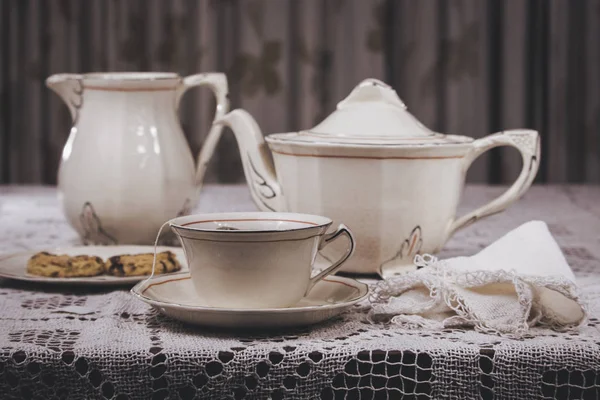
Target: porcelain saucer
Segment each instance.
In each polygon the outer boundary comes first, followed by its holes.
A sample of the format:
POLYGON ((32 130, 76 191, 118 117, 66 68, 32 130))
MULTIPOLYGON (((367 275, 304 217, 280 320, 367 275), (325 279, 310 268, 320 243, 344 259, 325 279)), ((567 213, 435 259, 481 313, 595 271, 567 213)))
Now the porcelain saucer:
MULTIPOLYGON (((27 273, 27 264, 32 255, 40 251, 47 251, 54 254, 66 254, 72 256, 81 255, 98 256, 105 260, 115 255, 132 254, 154 253, 154 246, 79 246, 49 249, 44 249, 4 255, 0 255, 0 278, 7 278, 17 280, 48 284, 61 284, 95 286, 107 286, 132 285, 142 280, 147 278, 147 276, 133 276, 119 277, 106 275, 102 275, 90 277, 75 277, 65 278, 45 277, 33 275, 27 273)), ((182 248, 159 246, 156 251, 160 252, 170 250, 175 254, 182 267, 182 271, 188 271, 187 263, 182 248)))
POLYGON ((285 308, 239 309, 208 307, 198 305, 200 301, 193 286, 189 272, 181 272, 165 276, 156 276, 149 280, 138 283, 131 291, 134 296, 152 306, 164 314, 174 319, 188 323, 207 327, 257 329, 272 328, 285 328, 310 325, 327 320, 345 311, 358 302, 366 298, 368 291, 368 285, 350 278, 331 276, 319 281, 306 297, 293 307, 285 308))

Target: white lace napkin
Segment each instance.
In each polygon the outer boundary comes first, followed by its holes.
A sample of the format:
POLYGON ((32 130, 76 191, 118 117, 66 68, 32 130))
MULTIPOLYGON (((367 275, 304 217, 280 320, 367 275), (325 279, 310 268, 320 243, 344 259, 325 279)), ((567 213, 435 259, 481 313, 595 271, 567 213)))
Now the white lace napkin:
POLYGON ((474 256, 453 258, 439 261, 433 256, 416 256, 415 263, 423 268, 405 275, 391 278, 376 285, 371 296, 372 308, 368 317, 375 322, 386 320, 408 327, 415 326, 442 329, 452 327, 470 326, 479 331, 518 337, 528 332, 531 326, 540 325, 559 330, 564 330, 578 326, 584 322, 587 316, 586 307, 580 297, 574 275, 561 251, 544 222, 534 221, 522 225, 507 234, 474 256))

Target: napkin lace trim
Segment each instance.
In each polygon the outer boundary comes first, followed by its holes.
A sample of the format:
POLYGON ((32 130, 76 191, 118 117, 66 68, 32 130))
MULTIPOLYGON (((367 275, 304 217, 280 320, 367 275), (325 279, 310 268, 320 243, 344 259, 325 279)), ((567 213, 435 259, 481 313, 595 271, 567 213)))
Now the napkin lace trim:
POLYGON ((370 300, 372 307, 367 319, 372 323, 378 323, 386 320, 403 328, 412 329, 416 327, 430 329, 442 329, 451 327, 470 326, 479 332, 518 338, 530 333, 529 328, 537 324, 559 331, 570 331, 587 322, 588 308, 575 284, 566 278, 555 276, 548 277, 521 275, 514 270, 486 271, 457 271, 447 268, 446 262, 431 255, 416 255, 414 262, 419 269, 412 273, 378 283, 371 291, 370 300), (493 326, 474 312, 456 289, 460 287, 468 288, 481 287, 497 283, 511 284, 516 292, 520 313, 515 322, 493 326), (557 315, 544 307, 540 301, 538 291, 534 288, 546 288, 557 292, 581 305, 583 314, 583 319, 574 325, 566 323, 557 315), (429 301, 404 302, 401 306, 393 303, 393 299, 410 290, 424 287, 429 293, 429 301), (446 318, 439 320, 428 318, 433 313, 440 314, 441 306, 447 307, 446 318))

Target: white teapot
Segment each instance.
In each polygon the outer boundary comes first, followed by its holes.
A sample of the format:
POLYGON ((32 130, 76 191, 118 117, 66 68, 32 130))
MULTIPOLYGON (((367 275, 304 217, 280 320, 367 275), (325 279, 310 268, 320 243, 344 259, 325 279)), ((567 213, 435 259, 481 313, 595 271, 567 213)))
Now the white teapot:
MULTIPOLYGON (((391 87, 375 79, 367 79, 362 82, 337 106, 337 110, 314 128, 301 132, 273 134, 266 137, 267 147, 256 121, 245 110, 235 110, 216 121, 216 125, 227 125, 233 130, 239 146, 245 175, 254 200, 261 210, 286 211, 323 215, 345 224, 354 232, 357 246, 354 257, 344 265, 343 271, 358 273, 376 273, 385 276, 414 269, 413 260, 416 254, 438 252, 456 231, 482 218, 502 211, 521 196, 531 185, 539 166, 540 154, 539 136, 536 131, 519 129, 499 132, 477 140, 463 136, 441 134, 432 131, 417 121, 391 87), (524 166, 515 183, 503 194, 489 203, 461 217, 455 216, 469 166, 482 153, 497 146, 513 146, 521 152, 524 166)), ((334 258, 339 249, 330 246, 321 253, 334 258)))
POLYGON ((222 127, 213 125, 204 143, 196 166, 178 120, 177 111, 180 98, 189 88, 205 85, 212 89, 217 99, 216 118, 222 117, 229 110, 227 77, 221 73, 204 73, 183 78, 173 73, 93 73, 89 74, 57 74, 48 78, 46 84, 60 96, 69 108, 74 123, 63 151, 58 174, 58 184, 61 201, 66 217, 86 244, 153 244, 157 232, 164 221, 185 214, 196 202, 206 167, 221 134, 222 127))

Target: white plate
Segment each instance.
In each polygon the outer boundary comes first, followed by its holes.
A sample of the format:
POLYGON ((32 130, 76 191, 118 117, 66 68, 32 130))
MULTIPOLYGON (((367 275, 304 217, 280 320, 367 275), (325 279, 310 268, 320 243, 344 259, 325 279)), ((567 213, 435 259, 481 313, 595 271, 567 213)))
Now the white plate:
MULTIPOLYGON (((91 277, 81 277, 63 278, 45 277, 28 274, 26 270, 28 260, 35 254, 41 251, 45 251, 55 254, 66 254, 71 256, 82 255, 98 256, 105 260, 116 255, 150 253, 154 253, 154 246, 78 246, 76 247, 70 247, 31 251, 7 255, 0 255, 0 277, 24 281, 43 283, 78 285, 119 285, 134 284, 142 280, 148 278, 146 276, 118 277, 106 275, 102 275, 91 277)), ((182 271, 187 271, 188 269, 184 254, 182 248, 158 246, 157 251, 160 252, 170 250, 175 254, 182 267, 182 271)))
POLYGON ((336 276, 330 276, 317 283, 307 296, 300 301, 296 306, 288 308, 248 309, 236 309, 205 307, 198 305, 200 301, 195 291, 188 272, 181 272, 167 276, 156 276, 146 282, 141 282, 131 289, 133 295, 171 318, 188 323, 210 327, 229 328, 261 329, 266 328, 284 328, 310 325, 327 320, 341 313, 366 297, 368 293, 368 286, 354 279, 336 276))

